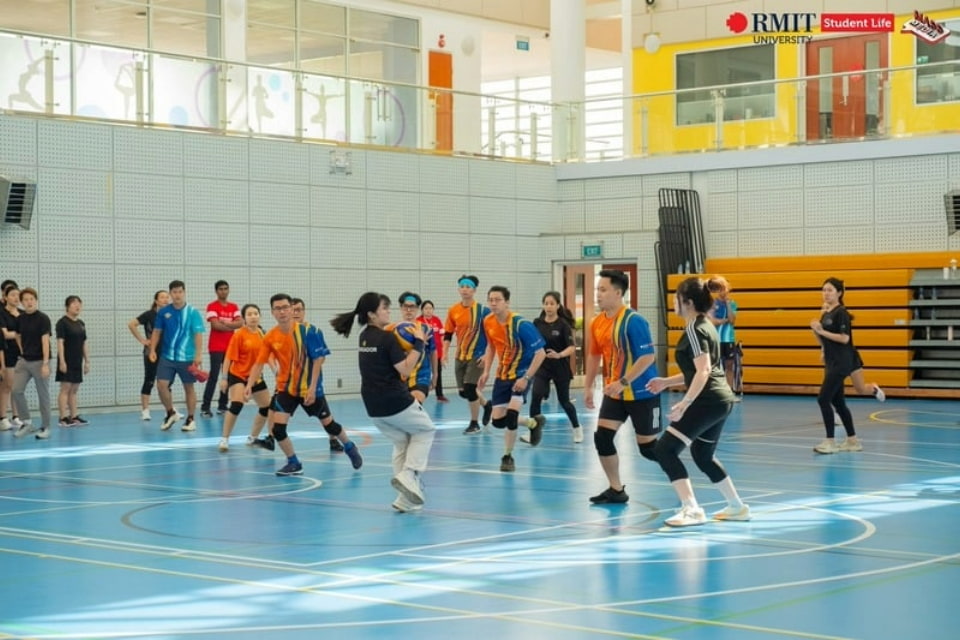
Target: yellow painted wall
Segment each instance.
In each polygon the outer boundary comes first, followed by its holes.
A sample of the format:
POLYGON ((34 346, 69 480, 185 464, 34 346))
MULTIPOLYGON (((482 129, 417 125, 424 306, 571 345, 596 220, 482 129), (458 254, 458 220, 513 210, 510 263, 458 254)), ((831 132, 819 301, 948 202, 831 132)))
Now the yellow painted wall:
MULTIPOLYGON (((676 100, 672 94, 635 99, 632 106, 633 130, 632 155, 640 155, 642 137, 646 131, 648 143, 646 152, 650 154, 666 154, 715 150, 717 146, 716 124, 676 125, 676 100)), ((798 84, 788 82, 776 85, 776 117, 724 122, 722 126, 722 149, 784 145, 798 142, 797 91, 804 91, 798 84)), ((887 124, 891 135, 906 135, 948 131, 960 131, 960 103, 915 105, 915 74, 908 71, 891 74, 890 120, 887 124)), ((633 93, 640 96, 676 90, 676 54, 753 45, 753 39, 752 35, 664 45, 652 56, 641 47, 633 51, 633 93)), ((888 65, 892 67, 909 66, 915 63, 915 36, 899 33, 900 26, 912 16, 903 15, 896 18, 896 30, 890 34, 888 65)), ((781 45, 775 45, 776 76, 778 80, 800 78, 805 47, 801 45, 781 45)), ((927 12, 932 19, 942 20, 960 17, 960 9, 927 12)))

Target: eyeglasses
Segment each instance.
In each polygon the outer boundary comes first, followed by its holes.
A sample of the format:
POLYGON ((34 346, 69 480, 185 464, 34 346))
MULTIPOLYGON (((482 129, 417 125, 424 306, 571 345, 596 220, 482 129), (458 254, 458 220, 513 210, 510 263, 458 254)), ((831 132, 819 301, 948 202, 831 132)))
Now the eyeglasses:
POLYGON ((292 309, 293 308, 289 305, 285 305, 281 306, 274 306, 272 309, 277 312, 288 311, 292 309))

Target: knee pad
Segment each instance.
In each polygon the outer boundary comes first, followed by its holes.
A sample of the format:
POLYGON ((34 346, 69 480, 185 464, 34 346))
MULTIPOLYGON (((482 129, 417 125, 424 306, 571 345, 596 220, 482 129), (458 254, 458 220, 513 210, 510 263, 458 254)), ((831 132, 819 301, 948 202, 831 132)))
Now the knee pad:
POLYGON ((259 415, 264 416, 262 417, 267 417, 269 412, 269 407, 260 407, 258 410, 259 415))
POLYGON ((518 428, 519 412, 512 409, 508 409, 506 416, 507 423, 506 428, 511 431, 516 431, 518 428))
POLYGON ((272 433, 274 438, 276 442, 281 442, 288 438, 287 431, 287 424, 274 424, 272 429, 272 433))
POLYGON ((680 460, 679 455, 685 446, 681 440, 669 432, 667 432, 660 437, 656 444, 654 451, 654 455, 671 482, 689 477, 683 464, 680 460))
POLYGON ((657 440, 638 444, 639 453, 645 458, 658 463, 656 452, 657 440))
POLYGON ((464 384, 464 388, 460 393, 461 396, 471 402, 477 401, 479 397, 476 384, 464 384))
POLYGON ((334 436, 338 436, 343 430, 342 426, 334 420, 326 425, 322 425, 324 429, 329 435, 334 436))
POLYGON ((498 418, 493 418, 492 421, 493 426, 498 429, 502 429, 507 428, 508 424, 508 420, 506 416, 498 418))
POLYGON ((466 399, 468 399, 467 392, 463 389, 459 389, 458 392, 459 397, 466 399))
POLYGON ((715 452, 716 448, 715 443, 707 443, 697 440, 690 448, 691 456, 697 467, 707 475, 711 482, 716 483, 722 481, 727 475, 722 465, 715 457, 715 452))
POLYGON ((595 447, 599 455, 603 457, 611 456, 617 454, 617 450, 614 441, 616 431, 602 427, 598 427, 595 432, 594 437, 594 441, 595 447))
POLYGON ((243 407, 243 403, 235 401, 230 403, 228 411, 235 416, 239 415, 243 407))

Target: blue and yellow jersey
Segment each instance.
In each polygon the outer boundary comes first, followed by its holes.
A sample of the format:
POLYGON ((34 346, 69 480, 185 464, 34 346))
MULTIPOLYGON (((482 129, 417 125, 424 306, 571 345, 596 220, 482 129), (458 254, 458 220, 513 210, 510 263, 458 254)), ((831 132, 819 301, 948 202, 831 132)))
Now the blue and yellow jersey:
POLYGON ((494 349, 498 362, 496 378, 502 380, 515 380, 525 375, 537 351, 546 345, 539 331, 533 324, 511 311, 505 323, 501 323, 495 315, 489 314, 483 321, 484 332, 494 349))
POLYGON ((483 320, 491 314, 490 309, 476 302, 472 305, 464 307, 461 303, 456 303, 449 308, 444 328, 446 334, 456 336, 457 345, 456 360, 462 360, 479 359, 483 357, 487 346, 486 338, 483 328, 483 320))
POLYGON ((310 367, 315 359, 326 356, 322 335, 313 326, 295 323, 289 333, 284 333, 279 326, 273 327, 264 337, 257 359, 259 364, 267 364, 272 355, 277 364, 276 391, 303 398, 308 389, 310 380, 310 367))
POLYGON ((419 321, 409 322, 405 321, 388 326, 385 330, 392 333, 396 338, 404 352, 409 352, 413 347, 415 339, 410 331, 414 325, 419 325, 424 335, 424 349, 414 367, 407 378, 407 385, 411 389, 419 385, 430 386, 432 379, 432 373, 431 356, 436 349, 431 327, 419 321))
MULTIPOLYGON (((643 356, 655 353, 648 322, 638 312, 625 306, 612 318, 603 313, 595 317, 591 323, 591 354, 602 356, 602 367, 604 384, 610 384, 622 378, 632 365, 643 356)), ((650 398, 655 395, 646 390, 646 383, 656 375, 656 366, 655 361, 623 391, 623 400, 633 400, 650 398)))
POLYGON ((323 364, 316 360, 327 357, 331 352, 326 343, 322 331, 317 327, 306 322, 301 325, 309 333, 315 334, 316 345, 318 354, 308 361, 304 371, 304 389, 308 388, 314 366, 320 368, 320 372, 316 389, 315 397, 320 398, 324 397, 323 377, 322 368, 323 364))

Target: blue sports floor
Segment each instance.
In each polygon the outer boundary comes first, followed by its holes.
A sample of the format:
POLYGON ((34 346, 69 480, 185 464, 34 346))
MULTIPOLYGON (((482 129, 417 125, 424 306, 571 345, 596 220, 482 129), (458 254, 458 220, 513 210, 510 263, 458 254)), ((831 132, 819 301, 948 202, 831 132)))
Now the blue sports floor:
MULTIPOLYGON (((606 487, 592 443, 594 417, 583 413, 588 438, 577 446, 557 406, 548 404, 550 420, 540 447, 518 444, 516 473, 500 473, 501 434, 461 435, 467 408, 458 398, 447 405, 426 402, 441 427, 425 479, 428 505, 421 513, 400 514, 390 508, 390 444, 370 426, 358 400, 332 400, 333 413, 361 445, 366 465, 354 472, 343 454, 331 454, 319 425, 299 414, 290 428, 305 469, 304 477, 276 478, 282 455, 243 446, 253 409, 245 408, 227 454, 218 453, 219 419, 201 420, 197 433, 159 432, 160 409, 144 424, 137 412, 86 414, 93 424, 80 428, 56 428, 48 442, 0 433, 0 638, 473 639, 673 638, 683 640, 751 640, 781 638, 955 639, 960 588, 960 441, 955 402, 852 400, 865 452, 817 456, 811 449, 823 436, 813 398, 750 396, 733 412, 718 453, 755 513, 752 522, 713 523, 685 530, 664 530, 661 522, 676 509, 675 496, 659 468, 639 457, 625 428, 617 437, 629 504, 592 507, 586 499, 606 487)), ((721 507, 719 493, 689 464, 700 501, 709 511, 721 507)))

